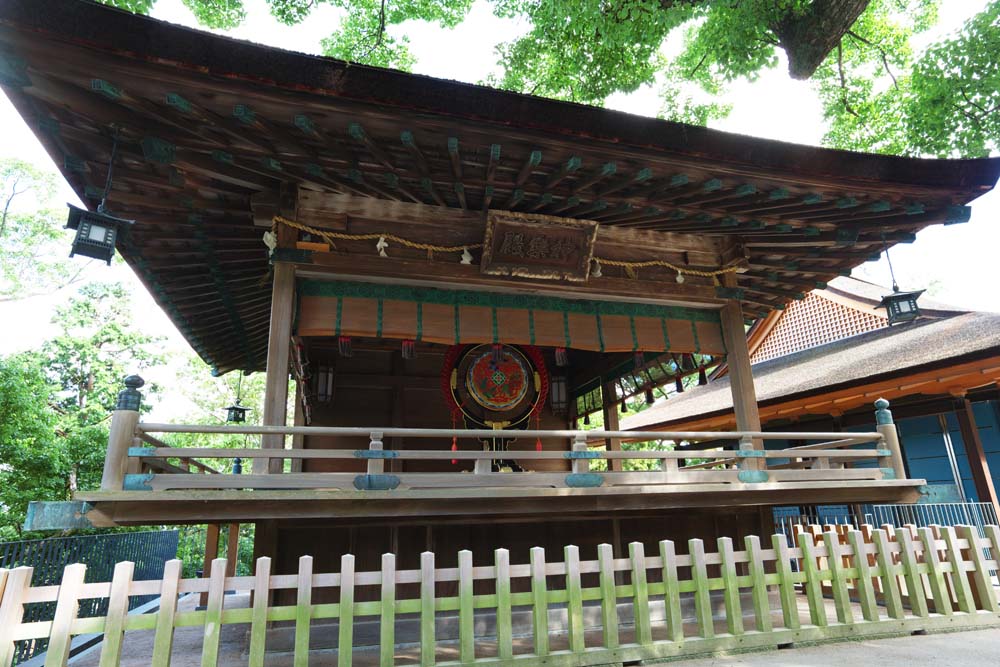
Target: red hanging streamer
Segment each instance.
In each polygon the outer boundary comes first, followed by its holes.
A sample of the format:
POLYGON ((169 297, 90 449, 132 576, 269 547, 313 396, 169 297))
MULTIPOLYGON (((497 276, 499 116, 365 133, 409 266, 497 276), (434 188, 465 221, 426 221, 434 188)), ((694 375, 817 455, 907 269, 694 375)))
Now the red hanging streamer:
MULTIPOLYGON (((541 452, 543 449, 543 445, 540 437, 536 437, 535 447, 536 451, 541 452)), ((536 415, 536 429, 540 430, 540 415, 536 415)))
MULTIPOLYGON (((453 436, 451 449, 453 452, 458 450, 457 440, 457 436, 453 436)), ((458 461, 456 458, 451 460, 452 465, 457 465, 458 461)))

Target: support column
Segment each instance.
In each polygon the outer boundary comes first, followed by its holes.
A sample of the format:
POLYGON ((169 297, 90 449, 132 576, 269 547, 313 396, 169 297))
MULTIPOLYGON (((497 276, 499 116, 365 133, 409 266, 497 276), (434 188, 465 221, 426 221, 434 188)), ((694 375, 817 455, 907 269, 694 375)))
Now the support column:
MULTIPOLYGON (((210 574, 212 561, 217 558, 219 553, 220 532, 221 524, 206 524, 206 531, 205 551, 202 572, 203 578, 208 578, 210 574)), ((202 592, 200 598, 200 607, 204 608, 207 604, 208 592, 202 592)))
MULTIPOLYGON (((727 359, 737 431, 761 431, 761 426, 751 368, 750 357, 746 339, 742 309, 739 300, 728 300, 721 310, 722 331, 727 353, 727 359)), ((765 459, 747 459, 746 468, 750 470, 760 470, 766 468, 765 459)), ((744 449, 748 447, 757 450, 764 450, 763 440, 752 439, 747 442, 741 442, 740 447, 744 449)))
POLYGON ((985 502, 992 503, 995 512, 1000 513, 1000 506, 975 419, 971 402, 964 396, 956 399, 956 407, 955 411, 979 502, 985 502))
POLYGON ((144 380, 135 374, 124 379, 125 389, 119 393, 112 418, 101 483, 101 491, 122 491, 128 460, 128 449, 132 446, 140 416, 141 394, 138 390, 144 385, 144 380))
MULTIPOLYGON (((616 431, 620 429, 620 422, 617 402, 614 400, 616 396, 614 383, 610 382, 602 385, 602 395, 604 426, 605 430, 616 431)), ((621 451, 621 438, 605 438, 606 451, 621 451)), ((620 472, 623 470, 623 461, 620 459, 614 459, 610 461, 609 471, 620 472)))
MULTIPOLYGON (((273 279, 266 373, 264 405, 262 420, 264 426, 285 426, 288 395, 290 342, 293 311, 294 289, 294 265, 277 262, 273 268, 273 279)), ((279 435, 263 435, 261 439, 261 448, 280 449, 284 447, 284 437, 279 435)), ((281 472, 281 461, 274 461, 268 470, 265 459, 254 459, 254 473, 281 472)))
POLYGON ((239 539, 240 523, 230 523, 228 529, 226 555, 226 576, 231 577, 236 576, 239 553, 239 539))

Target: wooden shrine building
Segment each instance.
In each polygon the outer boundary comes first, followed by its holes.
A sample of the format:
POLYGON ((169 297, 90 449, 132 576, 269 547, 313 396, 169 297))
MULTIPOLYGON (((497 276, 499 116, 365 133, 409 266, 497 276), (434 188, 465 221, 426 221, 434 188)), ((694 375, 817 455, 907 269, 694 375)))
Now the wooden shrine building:
POLYGON ((377 555, 393 550, 407 567, 431 544, 439 552, 590 543, 760 533, 771 505, 799 502, 913 502, 925 480, 906 478, 889 413, 882 408, 877 432, 800 432, 795 450, 765 450, 764 442, 789 435, 762 432, 744 327, 862 263, 888 245, 911 241, 923 227, 967 221, 967 203, 995 186, 1000 160, 927 160, 858 154, 789 144, 273 49, 171 25, 88 2, 8 0, 0 4, 0 84, 88 208, 98 207, 113 154, 114 174, 106 210, 133 223, 118 230, 117 249, 193 347, 218 372, 267 372, 264 426, 202 426, 140 423, 134 381, 116 410, 102 489, 77 493, 70 507, 37 507, 34 526, 256 522, 257 553, 275 555, 277 571, 290 571, 300 554, 311 553, 325 570, 341 552, 356 553, 360 569, 377 569, 377 555), (620 400, 705 370, 725 357, 735 414, 732 432, 622 434, 614 424, 620 400), (243 450, 171 448, 169 432, 243 432, 262 438, 243 450), (716 468, 689 466, 669 442, 728 442, 716 468), (597 406, 606 412, 606 432, 573 430, 597 406), (653 442, 645 452, 620 452, 620 439, 628 436, 653 442))

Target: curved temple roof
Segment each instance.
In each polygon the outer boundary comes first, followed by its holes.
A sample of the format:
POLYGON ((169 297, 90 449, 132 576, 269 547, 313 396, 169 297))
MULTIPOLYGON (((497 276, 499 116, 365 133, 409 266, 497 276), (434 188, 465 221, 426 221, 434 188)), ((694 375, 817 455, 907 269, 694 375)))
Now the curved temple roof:
MULTIPOLYGON (((270 294, 267 284, 267 257, 253 212, 262 197, 294 186, 373 199, 479 211, 505 209, 598 220, 603 227, 715 237, 748 267, 738 278, 748 318, 763 314, 863 262, 881 249, 883 233, 890 243, 911 241, 916 231, 930 224, 966 221, 967 202, 993 187, 1000 173, 1000 160, 925 160, 849 153, 758 139, 617 112, 282 51, 183 28, 91 3, 72 0, 6 0, 0 7, 0 83, 83 200, 96 208, 108 164, 113 125, 123 137, 109 205, 116 215, 138 221, 118 248, 201 356, 220 369, 261 369, 265 355, 270 294)), ((364 223, 345 216, 329 224, 359 230, 364 223)), ((670 261, 696 263, 680 251, 670 261)), ((270 217, 258 211, 258 225, 270 217)))

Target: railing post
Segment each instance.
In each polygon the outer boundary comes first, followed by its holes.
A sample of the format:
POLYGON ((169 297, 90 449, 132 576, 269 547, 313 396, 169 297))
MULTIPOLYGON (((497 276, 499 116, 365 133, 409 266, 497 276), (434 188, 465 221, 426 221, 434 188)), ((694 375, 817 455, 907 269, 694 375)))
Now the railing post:
MULTIPOLYGON (((573 460, 571 465, 573 474, 581 474, 590 472, 590 463, 589 459, 584 459, 578 458, 573 460)), ((572 447, 573 452, 590 451, 586 440, 586 436, 582 435, 577 435, 574 439, 572 447)), ((609 471, 613 466, 607 465, 609 471)))
POLYGON ((906 473, 897 431, 887 399, 880 398, 875 401, 876 430, 883 435, 883 448, 888 451, 889 456, 879 458, 879 467, 892 470, 895 479, 906 479, 906 473))
POLYGON ((101 484, 101 489, 107 491, 122 491, 129 448, 132 444, 139 420, 139 411, 142 396, 139 390, 145 383, 143 379, 135 374, 124 378, 125 389, 118 394, 117 402, 113 413, 101 484))
MULTIPOLYGON (((384 459, 378 458, 369 458, 367 464, 367 474, 370 475, 382 474, 384 471, 384 459)), ((383 432, 372 432, 370 436, 369 451, 382 451, 383 447, 383 432)))

